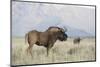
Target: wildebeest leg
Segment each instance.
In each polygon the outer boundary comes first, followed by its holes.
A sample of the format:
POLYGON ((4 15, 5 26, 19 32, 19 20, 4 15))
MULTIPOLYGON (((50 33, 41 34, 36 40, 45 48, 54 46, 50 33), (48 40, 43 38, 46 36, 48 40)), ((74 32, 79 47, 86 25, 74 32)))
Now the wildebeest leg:
POLYGON ((47 49, 47 56, 48 56, 50 48, 48 46, 47 49))
POLYGON ((29 52, 31 55, 32 57, 32 50, 33 44, 30 44, 28 48, 27 49, 27 54, 29 52))
POLYGON ((47 57, 49 54, 49 52, 53 45, 48 45, 47 48, 47 57))

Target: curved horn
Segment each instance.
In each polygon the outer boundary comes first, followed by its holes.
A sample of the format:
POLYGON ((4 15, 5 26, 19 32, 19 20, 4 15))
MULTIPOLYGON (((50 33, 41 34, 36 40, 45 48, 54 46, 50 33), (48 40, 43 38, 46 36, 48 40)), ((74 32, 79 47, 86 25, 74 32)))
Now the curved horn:
POLYGON ((67 32, 67 28, 64 26, 63 28, 65 32, 67 32))

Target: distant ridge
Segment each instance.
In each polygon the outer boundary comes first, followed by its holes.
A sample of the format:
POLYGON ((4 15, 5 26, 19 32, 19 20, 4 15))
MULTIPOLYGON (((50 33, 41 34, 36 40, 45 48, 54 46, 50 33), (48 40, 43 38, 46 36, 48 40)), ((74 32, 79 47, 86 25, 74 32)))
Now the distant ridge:
POLYGON ((42 22, 35 26, 34 29, 38 30, 39 31, 44 31, 50 27, 51 26, 56 26, 69 30, 65 33, 68 34, 69 37, 93 37, 95 36, 83 30, 77 29, 69 26, 60 22, 57 22, 57 19, 56 22, 53 23, 49 22, 42 22))

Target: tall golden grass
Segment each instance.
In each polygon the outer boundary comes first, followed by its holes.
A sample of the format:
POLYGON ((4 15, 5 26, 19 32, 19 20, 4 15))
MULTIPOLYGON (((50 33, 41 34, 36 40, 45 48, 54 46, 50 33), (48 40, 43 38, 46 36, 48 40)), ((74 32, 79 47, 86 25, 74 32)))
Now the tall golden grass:
POLYGON ((32 51, 33 57, 32 57, 28 54, 27 54, 26 50, 28 46, 28 44, 25 44, 25 39, 23 38, 17 38, 19 37, 15 38, 13 36, 12 41, 12 65, 19 65, 34 64, 38 64, 53 63, 68 62, 84 61, 91 61, 95 60, 95 38, 86 38, 81 41, 80 44, 74 44, 73 42, 73 38, 70 38, 66 41, 61 42, 59 41, 56 42, 53 47, 50 51, 50 53, 48 57, 47 58, 46 52, 46 48, 41 46, 34 45, 32 49, 32 51))

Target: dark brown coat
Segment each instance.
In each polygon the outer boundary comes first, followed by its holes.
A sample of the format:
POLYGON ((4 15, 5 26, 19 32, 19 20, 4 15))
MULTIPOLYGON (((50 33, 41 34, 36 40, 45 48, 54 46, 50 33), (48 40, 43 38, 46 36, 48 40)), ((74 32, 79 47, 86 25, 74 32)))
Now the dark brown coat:
POLYGON ((41 32, 34 30, 33 30, 29 32, 25 35, 25 40, 28 42, 29 46, 27 49, 28 53, 29 51, 32 56, 32 51, 31 53, 33 45, 35 44, 39 46, 43 46, 47 48, 47 56, 51 47, 52 48, 54 44, 56 41, 57 40, 63 41, 67 39, 68 35, 67 37, 67 33, 66 35, 64 29, 57 27, 49 27, 46 31, 42 32, 41 32))

